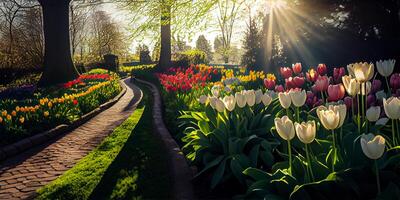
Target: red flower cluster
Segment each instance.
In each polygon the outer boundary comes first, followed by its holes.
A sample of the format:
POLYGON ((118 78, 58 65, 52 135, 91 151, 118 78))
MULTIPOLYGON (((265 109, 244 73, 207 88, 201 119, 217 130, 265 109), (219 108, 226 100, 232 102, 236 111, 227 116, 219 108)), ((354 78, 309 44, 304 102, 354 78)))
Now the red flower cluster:
POLYGON ((210 74, 214 72, 211 69, 207 70, 195 71, 193 66, 189 68, 185 69, 181 68, 173 68, 168 71, 172 73, 173 74, 157 74, 158 77, 161 83, 167 92, 170 92, 183 91, 183 92, 191 90, 192 88, 203 87, 205 86, 207 81, 210 79, 210 74))
POLYGON ((76 79, 68 82, 62 85, 63 88, 70 88, 76 85, 84 84, 85 81, 98 80, 110 80, 111 78, 112 77, 108 74, 82 74, 76 79))

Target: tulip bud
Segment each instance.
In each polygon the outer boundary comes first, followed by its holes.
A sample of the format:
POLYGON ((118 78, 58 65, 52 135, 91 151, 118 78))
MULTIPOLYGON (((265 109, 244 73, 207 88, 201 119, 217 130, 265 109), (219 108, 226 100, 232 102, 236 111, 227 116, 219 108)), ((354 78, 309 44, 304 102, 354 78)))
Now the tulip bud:
POLYGON ((242 93, 244 92, 237 92, 235 95, 235 99, 238 106, 238 107, 242 108, 246 106, 246 98, 244 94, 242 93))
POLYGON ((278 92, 283 92, 284 91, 284 87, 282 85, 278 85, 275 87, 275 91, 278 92))
POLYGON ((324 64, 319 64, 317 68, 317 71, 319 75, 324 76, 327 72, 327 66, 324 64))
POLYGON ((280 92, 278 95, 279 100, 282 107, 286 109, 290 107, 291 103, 291 98, 289 93, 287 92, 280 92))
POLYGON ((265 78, 264 81, 264 85, 267 89, 271 90, 275 88, 276 82, 275 80, 271 80, 267 78, 265 78))
POLYGON ((362 63, 355 63, 353 66, 354 75, 357 81, 361 82, 362 83, 366 82, 372 79, 374 74, 374 64, 370 64, 366 62, 362 63))
POLYGON ((376 64, 378 72, 384 77, 386 77, 390 76, 393 72, 396 61, 397 60, 384 60, 386 61, 379 60, 381 61, 377 61, 376 64))
POLYGON ((324 106, 319 106, 316 111, 319 119, 320 119, 322 125, 328 130, 332 130, 336 129, 339 125, 340 121, 340 116, 339 111, 334 109, 333 107, 329 107, 329 109, 324 106))
POLYGON ((275 121, 275 126, 278 133, 281 138, 285 140, 289 141, 293 139, 295 135, 295 132, 293 122, 286 116, 281 117, 283 118, 276 118, 275 121))
POLYGON ((202 104, 206 104, 208 100, 208 97, 205 95, 201 95, 199 98, 199 102, 202 104))
POLYGON ((345 93, 345 89, 342 84, 339 84, 335 85, 329 85, 328 90, 328 101, 333 102, 341 100, 344 97, 345 93))
POLYGON ((297 74, 301 73, 302 69, 302 67, 301 63, 295 63, 297 64, 292 64, 292 68, 294 73, 297 74))
POLYGON ((290 93, 291 102, 292 102, 294 106, 299 107, 303 106, 304 105, 307 98, 307 96, 305 90, 290 90, 289 95, 290 93))
POLYGON ((374 160, 378 159, 383 155, 385 148, 385 139, 381 136, 380 135, 374 136, 374 135, 370 133, 368 134, 363 134, 361 137, 360 141, 363 153, 369 158, 374 160))
POLYGON ((292 76, 292 72, 291 68, 287 67, 281 67, 280 70, 280 72, 283 78, 286 79, 292 76))
POLYGON ((315 69, 311 68, 311 70, 310 68, 306 74, 306 77, 309 82, 315 82, 317 80, 318 76, 319 76, 317 71, 315 69))
POLYGON ((383 102, 384 110, 387 117, 391 119, 399 119, 400 117, 400 99, 397 97, 390 97, 389 99, 385 99, 384 97, 383 102))
POLYGON ((254 90, 249 90, 244 92, 246 100, 247 103, 250 107, 255 105, 256 97, 254 90))
POLYGON ((272 101, 272 97, 267 94, 264 94, 261 99, 262 99, 262 101, 264 105, 265 106, 271 105, 270 104, 272 101))
POLYGON ((334 82, 337 84, 341 82, 342 78, 345 74, 345 70, 342 66, 341 68, 334 68, 333 77, 334 82))
POLYGON ((263 92, 259 89, 260 90, 256 90, 255 93, 255 102, 256 104, 260 104, 262 100, 262 98, 263 92))
POLYGON ((381 108, 378 106, 372 106, 374 107, 370 107, 366 112, 366 116, 368 120, 368 121, 372 122, 376 122, 379 118, 381 113, 381 108))
POLYGON ((215 109, 219 112, 224 112, 225 108, 225 105, 223 101, 218 98, 217 98, 215 102, 215 109))
POLYGON ((315 138, 316 132, 316 128, 315 121, 308 121, 307 123, 303 122, 300 124, 296 122, 295 125, 296 135, 298 136, 299 140, 305 144, 308 144, 312 142, 315 138))

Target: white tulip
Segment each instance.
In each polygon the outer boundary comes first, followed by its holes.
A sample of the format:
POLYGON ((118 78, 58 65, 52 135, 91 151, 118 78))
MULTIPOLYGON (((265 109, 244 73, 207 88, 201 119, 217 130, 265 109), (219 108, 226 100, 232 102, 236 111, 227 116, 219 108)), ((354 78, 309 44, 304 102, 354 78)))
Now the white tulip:
POLYGON ((265 106, 266 106, 270 105, 272 101, 272 97, 267 94, 266 92, 262 97, 262 101, 264 105, 265 106))
POLYGON ((307 123, 303 122, 300 124, 296 122, 295 125, 296 135, 298 136, 299 140, 305 144, 307 144, 311 143, 315 139, 316 133, 316 126, 315 121, 308 121, 307 123))
POLYGON ((291 101, 292 102, 294 106, 299 107, 303 106, 305 103, 307 98, 306 91, 304 90, 298 91, 300 90, 290 90, 289 95, 290 93, 291 101))
POLYGON ((370 133, 368 134, 363 134, 361 137, 360 141, 363 153, 369 158, 375 160, 379 158, 383 155, 385 148, 385 139, 381 136, 380 135, 374 136, 374 135, 370 133))
POLYGON ((211 88, 211 92, 214 97, 219 97, 220 90, 220 86, 218 85, 216 85, 211 88))
POLYGON ((386 77, 390 76, 393 72, 396 61, 396 60, 392 59, 394 60, 387 60, 383 61, 381 60, 376 62, 377 69, 380 74, 385 77, 386 77))
POLYGON ((294 138, 295 134, 294 126, 292 121, 286 116, 281 117, 283 118, 275 118, 275 126, 278 133, 281 138, 285 140, 289 141, 294 138))
POLYGON ((378 120, 380 116, 381 110, 380 106, 373 106, 369 108, 366 112, 366 116, 368 120, 368 121, 373 122, 379 121, 378 120))
POLYGON ((204 95, 201 95, 198 100, 201 104, 206 104, 208 100, 208 96, 204 95))
POLYGON ((235 107, 236 103, 235 97, 232 95, 228 96, 225 96, 223 99, 224 105, 225 103, 225 108, 229 111, 233 111, 235 107))
POLYGON ((246 106, 246 98, 244 94, 243 93, 243 92, 244 91, 235 93, 235 99, 238 106, 238 107, 242 108, 246 106))
POLYGON ((256 90, 255 93, 255 102, 256 104, 260 104, 262 100, 263 92, 259 89, 260 90, 256 90))
POLYGON ((210 103, 210 105, 214 110, 216 107, 216 102, 218 98, 214 96, 212 97, 210 97, 208 98, 210 103))
POLYGON ((369 81, 367 81, 366 83, 365 81, 366 91, 364 86, 361 87, 361 90, 359 90, 358 94, 363 95, 368 95, 370 93, 372 86, 371 82, 369 81))
POLYGON ((327 108, 324 106, 319 106, 316 111, 319 119, 320 119, 322 125, 328 130, 333 130, 339 127, 340 119, 339 109, 333 109, 335 108, 331 106, 327 108))
POLYGON ((245 94, 244 92, 246 99, 247 104, 250 106, 250 107, 255 105, 256 100, 256 96, 254 90, 247 90, 249 91, 245 91, 245 94))
POLYGON ((393 119, 399 119, 400 117, 400 99, 397 97, 391 97, 388 99, 383 99, 383 104, 385 113, 388 118, 393 119))
POLYGON ((224 112, 225 108, 225 104, 224 103, 221 99, 217 98, 218 99, 214 102, 216 102, 215 107, 215 109, 219 112, 224 112))
POLYGON ((289 93, 287 92, 280 92, 278 95, 281 106, 286 109, 290 107, 291 103, 291 98, 289 93))

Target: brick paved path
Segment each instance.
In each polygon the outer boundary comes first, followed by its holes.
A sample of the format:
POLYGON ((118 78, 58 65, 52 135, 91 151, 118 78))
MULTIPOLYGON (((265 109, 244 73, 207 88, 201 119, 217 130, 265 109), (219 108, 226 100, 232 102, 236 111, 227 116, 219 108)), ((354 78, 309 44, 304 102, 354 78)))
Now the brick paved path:
POLYGON ((0 199, 30 199, 34 197, 37 189, 47 184, 58 177, 75 164, 80 159, 89 153, 93 149, 108 135, 119 125, 130 116, 136 107, 137 103, 141 98, 142 94, 140 89, 130 83, 128 79, 124 81, 127 86, 127 90, 125 94, 115 105, 101 113, 73 131, 43 145, 34 148, 7 160, 0 164, 0 199))

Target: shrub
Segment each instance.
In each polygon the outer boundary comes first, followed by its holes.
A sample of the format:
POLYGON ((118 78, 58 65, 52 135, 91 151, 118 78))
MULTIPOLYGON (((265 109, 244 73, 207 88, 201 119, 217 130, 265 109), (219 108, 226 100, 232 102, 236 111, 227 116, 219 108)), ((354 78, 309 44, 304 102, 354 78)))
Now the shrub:
POLYGON ((207 56, 205 52, 200 50, 194 49, 195 50, 190 50, 183 52, 179 53, 177 56, 177 64, 180 66, 187 66, 199 64, 203 64, 207 63, 207 56))

